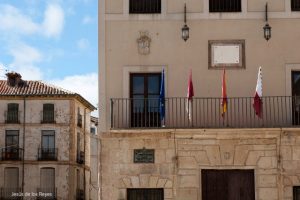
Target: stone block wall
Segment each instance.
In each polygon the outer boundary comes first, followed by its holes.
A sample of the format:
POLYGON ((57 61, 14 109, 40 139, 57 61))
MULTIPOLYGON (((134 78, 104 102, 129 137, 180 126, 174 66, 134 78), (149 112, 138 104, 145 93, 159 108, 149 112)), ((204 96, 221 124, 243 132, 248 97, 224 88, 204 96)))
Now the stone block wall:
POLYGON ((292 200, 293 196, 292 191, 294 186, 300 185, 299 173, 300 171, 300 129, 231 129, 209 130, 196 129, 192 130, 155 130, 113 131, 103 134, 101 138, 101 169, 102 200, 119 199, 117 200, 126 199, 126 188, 164 188, 164 199, 171 200, 201 200, 202 195, 201 188, 201 169, 254 169, 255 181, 255 199, 260 200, 292 200), (155 162, 148 164, 138 164, 133 162, 133 150, 142 148, 151 149, 155 149, 155 162))

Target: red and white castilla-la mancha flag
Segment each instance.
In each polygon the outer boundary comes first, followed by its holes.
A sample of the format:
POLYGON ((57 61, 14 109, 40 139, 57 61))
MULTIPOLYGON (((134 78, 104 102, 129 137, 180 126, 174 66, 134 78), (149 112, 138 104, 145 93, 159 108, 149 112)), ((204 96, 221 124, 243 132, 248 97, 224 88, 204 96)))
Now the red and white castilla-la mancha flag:
POLYGON ((193 84, 192 79, 192 70, 190 70, 190 74, 189 76, 188 83, 187 96, 186 109, 188 117, 190 124, 192 121, 192 102, 194 94, 193 84))
POLYGON ((257 82, 256 89, 254 97, 253 105, 256 115, 260 118, 262 118, 263 103, 262 100, 262 70, 260 66, 259 68, 257 82))

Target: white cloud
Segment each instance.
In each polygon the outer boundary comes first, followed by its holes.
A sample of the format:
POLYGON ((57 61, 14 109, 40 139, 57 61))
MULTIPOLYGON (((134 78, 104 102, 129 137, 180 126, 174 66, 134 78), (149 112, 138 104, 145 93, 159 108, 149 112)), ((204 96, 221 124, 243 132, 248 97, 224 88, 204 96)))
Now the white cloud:
POLYGON ((9 66, 9 70, 16 71, 21 74, 24 79, 36 80, 40 80, 43 78, 43 74, 39 68, 35 66, 35 64, 41 62, 43 58, 43 56, 41 52, 37 49, 24 43, 18 42, 15 43, 15 44, 10 47, 9 52, 12 57, 13 57, 13 61, 9 66))
MULTIPOLYGON (((98 101, 98 77, 97 73, 89 73, 91 74, 77 75, 64 77, 63 79, 55 80, 51 80, 49 81, 50 83, 68 90, 79 94, 82 96, 95 106, 97 105, 98 101)), ((95 114, 97 113, 92 113, 95 114)))
POLYGON ((39 31, 39 27, 38 24, 34 23, 31 18, 23 14, 16 8, 10 5, 0 5, 0 30, 5 31, 11 31, 20 34, 30 34, 35 33, 39 31))
POLYGON ((89 24, 93 22, 93 18, 87 15, 88 16, 84 16, 84 18, 82 20, 82 24, 89 24))
POLYGON ((89 48, 89 40, 88 40, 85 38, 81 38, 81 39, 77 41, 77 47, 81 50, 87 50, 85 49, 89 48))
POLYGON ((42 27, 43 27, 43 31, 46 36, 50 37, 54 36, 55 37, 60 35, 63 29, 64 23, 64 12, 62 8, 57 4, 49 4, 44 14, 45 16, 45 18, 42 27))

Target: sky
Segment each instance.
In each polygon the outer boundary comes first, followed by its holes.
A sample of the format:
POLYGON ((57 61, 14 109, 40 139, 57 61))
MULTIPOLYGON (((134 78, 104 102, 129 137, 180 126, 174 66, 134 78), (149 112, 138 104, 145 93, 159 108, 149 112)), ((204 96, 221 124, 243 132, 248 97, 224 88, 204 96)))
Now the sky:
POLYGON ((0 0, 0 79, 5 79, 6 70, 21 73, 23 80, 43 80, 44 82, 53 84, 63 88, 80 94, 94 105, 97 106, 97 93, 98 45, 98 19, 97 14, 98 4, 98 0, 0 0))

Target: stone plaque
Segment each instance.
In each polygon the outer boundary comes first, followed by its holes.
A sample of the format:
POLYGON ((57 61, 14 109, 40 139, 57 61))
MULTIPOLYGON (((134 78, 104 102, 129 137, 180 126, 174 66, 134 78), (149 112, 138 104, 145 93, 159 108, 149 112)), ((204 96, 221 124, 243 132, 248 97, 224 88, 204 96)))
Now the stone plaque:
POLYGON ((134 163, 154 163, 154 149, 135 149, 134 152, 134 163))

